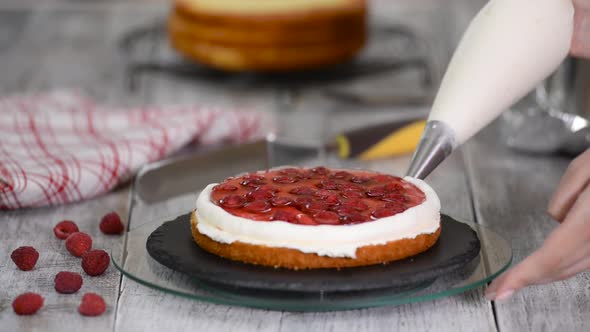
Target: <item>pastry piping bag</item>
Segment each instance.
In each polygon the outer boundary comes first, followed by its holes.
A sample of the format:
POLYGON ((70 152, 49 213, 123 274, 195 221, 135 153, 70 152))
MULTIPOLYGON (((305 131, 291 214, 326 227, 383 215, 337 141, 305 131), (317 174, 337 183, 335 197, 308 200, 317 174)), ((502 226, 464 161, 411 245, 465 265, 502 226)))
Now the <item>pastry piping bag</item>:
POLYGON ((423 179, 428 175, 459 146, 489 123, 554 71, 568 54, 573 30, 573 18, 574 12, 571 0, 491 0, 472 20, 452 58, 445 74, 428 118, 425 129, 413 157, 407 175, 423 179))

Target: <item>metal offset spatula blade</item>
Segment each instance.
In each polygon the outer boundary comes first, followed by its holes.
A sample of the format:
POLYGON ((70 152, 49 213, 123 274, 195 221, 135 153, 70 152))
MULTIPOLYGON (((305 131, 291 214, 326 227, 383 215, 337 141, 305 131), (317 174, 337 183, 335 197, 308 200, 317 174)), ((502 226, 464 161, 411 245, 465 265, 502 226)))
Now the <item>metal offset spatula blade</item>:
POLYGON ((581 153, 590 147, 590 125, 569 134, 564 140, 561 149, 561 151, 571 155, 576 155, 581 153))
POLYGON ((590 121, 580 116, 555 110, 542 110, 537 107, 533 107, 522 111, 508 111, 503 118, 505 123, 503 127, 505 137, 507 145, 512 148, 523 151, 535 153, 551 153, 564 152, 575 156, 590 147, 590 121))
POLYGON ((321 148, 313 147, 299 146, 271 138, 270 139, 244 144, 222 147, 218 149, 197 152, 187 156, 174 157, 147 165, 138 172, 134 182, 134 195, 144 203, 149 204, 163 201, 178 196, 191 193, 195 193, 198 188, 203 188, 208 184, 217 182, 234 175, 284 165, 296 165, 305 160, 316 159, 321 152, 321 148))
POLYGON ((208 184, 238 173, 250 171, 267 167, 267 146, 265 141, 222 148, 216 150, 199 153, 189 156, 167 159, 147 165, 137 174, 134 185, 135 194, 145 203, 152 203, 162 201, 177 196, 195 191, 195 188, 202 188, 208 184))

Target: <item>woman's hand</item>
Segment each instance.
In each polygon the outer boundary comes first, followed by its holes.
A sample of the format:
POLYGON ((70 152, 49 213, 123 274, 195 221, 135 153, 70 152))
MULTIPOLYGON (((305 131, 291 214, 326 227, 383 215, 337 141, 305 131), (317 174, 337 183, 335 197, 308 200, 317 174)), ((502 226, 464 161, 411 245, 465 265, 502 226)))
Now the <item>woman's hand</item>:
MULTIPOLYGON (((579 273, 590 269, 590 148, 571 163, 561 181, 549 204, 548 211, 551 216, 561 224, 546 239, 542 247, 493 282, 486 291, 486 297, 490 300, 503 300, 508 298, 520 289, 530 285, 547 283, 569 278, 579 273)), ((590 58, 590 0, 573 0, 575 10, 574 19, 574 30, 571 47, 571 53, 575 56, 590 58)))
POLYGON ((582 57, 590 58, 590 0, 573 0, 575 10, 574 23, 574 33, 572 39, 571 51, 572 55, 582 57))
POLYGON ((520 289, 530 285, 548 283, 569 278, 579 273, 590 269, 590 149, 588 149, 570 164, 549 204, 548 212, 560 224, 546 239, 542 247, 493 282, 486 291, 486 297, 490 300, 504 300, 520 289))

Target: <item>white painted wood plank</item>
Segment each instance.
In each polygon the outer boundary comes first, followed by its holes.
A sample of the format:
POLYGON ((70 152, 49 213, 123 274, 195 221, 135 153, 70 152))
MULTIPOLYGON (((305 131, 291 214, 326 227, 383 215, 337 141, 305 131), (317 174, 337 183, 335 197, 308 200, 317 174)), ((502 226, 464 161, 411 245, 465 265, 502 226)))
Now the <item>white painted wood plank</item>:
MULTIPOLYGON (((478 221, 496 231, 511 241, 514 251, 514 264, 519 262, 542 245, 544 239, 558 224, 549 217, 546 212, 547 203, 567 165, 569 160, 560 157, 527 155, 512 151, 502 145, 497 126, 491 126, 464 147, 470 178, 473 186, 475 207, 478 221)), ((572 279, 547 285, 533 286, 515 294, 513 298, 503 303, 495 303, 498 324, 501 331, 588 331, 590 327, 590 319, 587 314, 590 310, 590 291, 588 284, 590 273, 585 273, 572 279)))
POLYGON ((395 307, 386 307, 327 313, 284 313, 281 322, 281 331, 414 331, 496 331, 492 320, 482 317, 481 298, 480 292, 470 292, 463 295, 422 303, 406 305, 395 307))
POLYGON ((72 328, 78 331, 112 330, 115 316, 115 306, 118 296, 120 273, 111 265, 103 276, 89 277, 83 271, 80 265, 81 260, 70 255, 65 248, 65 242, 57 239, 53 234, 53 226, 61 220, 70 219, 76 222, 81 230, 89 234, 93 239, 93 248, 109 251, 124 244, 124 235, 116 236, 106 236, 99 231, 98 224, 102 216, 110 211, 117 211, 125 221, 127 213, 128 190, 123 189, 82 203, 70 204, 58 207, 19 210, 0 213, 0 285, 0 330, 5 331, 30 331, 53 330, 65 331, 72 328), (35 315, 30 317, 17 316, 12 310, 11 303, 16 296, 27 291, 39 292, 45 299, 45 307, 35 315), (102 295, 107 303, 107 312, 100 317, 88 318, 81 316, 77 311, 82 295, 87 292, 94 292, 102 295), (24 244, 35 247, 41 254, 34 271, 19 271, 10 258, 11 251, 24 244), (53 279, 59 271, 71 271, 80 273, 85 281, 81 290, 74 294, 59 294, 54 290, 53 279))
MULTIPOLYGON (((65 250, 63 241, 56 240, 52 232, 53 225, 63 219, 71 219, 77 222, 81 230, 89 233, 94 238, 94 247, 109 250, 123 246, 125 236, 105 236, 97 230, 100 217, 110 211, 117 211, 126 222, 129 189, 124 186, 119 190, 89 201, 56 207, 0 212, 0 283, 5 286, 0 287, 0 331, 71 330, 84 331, 113 330, 121 275, 112 265, 102 277, 84 277, 84 287, 75 295, 58 295, 53 288, 53 279, 56 273, 63 270, 81 272, 80 259, 74 258, 65 250), (14 314, 11 307, 12 299, 17 295, 28 290, 40 292, 45 298, 45 308, 33 317, 19 317, 14 314), (30 272, 22 272, 16 269, 9 257, 11 251, 21 245, 33 245, 40 251, 41 257, 35 270, 30 272), (90 291, 101 294, 107 302, 107 312, 100 317, 92 318, 82 317, 76 310, 82 295, 90 291)), ((123 13, 103 11, 92 13, 66 9, 44 9, 20 13, 21 25, 18 30, 19 40, 5 39, 12 44, 2 50, 0 61, 0 92, 4 94, 44 91, 56 88, 72 88, 87 92, 103 101, 124 101, 121 63, 116 59, 115 47, 119 34, 136 16, 134 11, 123 13)), ((12 13, 1 12, 6 16, 12 13)), ((18 15, 11 18, 17 21, 18 15)))

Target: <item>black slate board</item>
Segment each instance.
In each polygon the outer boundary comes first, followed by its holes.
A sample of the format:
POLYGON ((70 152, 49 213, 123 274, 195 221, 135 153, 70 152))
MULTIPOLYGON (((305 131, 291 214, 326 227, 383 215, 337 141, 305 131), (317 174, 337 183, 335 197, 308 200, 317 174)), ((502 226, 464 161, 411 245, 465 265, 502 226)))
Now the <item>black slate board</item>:
POLYGON ((446 215, 441 215, 441 235, 437 243, 427 251, 414 257, 390 263, 363 267, 336 269, 301 270, 297 271, 250 265, 225 259, 204 251, 193 241, 190 226, 190 214, 185 214, 171 221, 165 222, 148 237, 146 247, 150 256, 162 265, 193 277, 205 282, 232 287, 278 291, 315 292, 321 291, 326 292, 369 290, 384 288, 396 288, 405 289, 431 282, 439 276, 452 272, 466 265, 479 255, 480 243, 476 233, 466 224, 457 221, 446 215))

